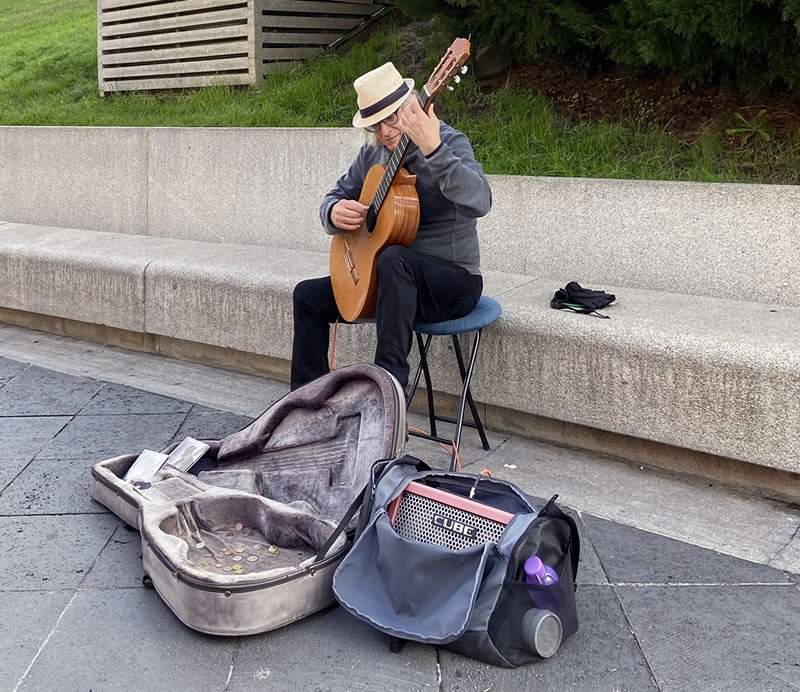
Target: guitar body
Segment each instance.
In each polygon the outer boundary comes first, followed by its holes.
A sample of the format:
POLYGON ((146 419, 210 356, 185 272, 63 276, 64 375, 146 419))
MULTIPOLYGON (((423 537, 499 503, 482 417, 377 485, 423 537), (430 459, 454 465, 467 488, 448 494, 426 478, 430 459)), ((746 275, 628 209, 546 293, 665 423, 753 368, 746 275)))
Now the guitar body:
MULTIPOLYGON (((356 231, 344 231, 333 236, 330 254, 330 272, 333 291, 340 314, 348 322, 374 317, 377 298, 377 265, 380 252, 389 245, 402 245, 408 247, 415 239, 419 224, 419 201, 415 187, 416 176, 411 176, 405 168, 399 168, 382 204, 372 233, 368 231, 365 223, 356 231)), ((370 204, 380 183, 386 167, 383 163, 370 167, 364 182, 359 200, 364 205, 370 204)))
MULTIPOLYGON (((340 314, 348 322, 374 317, 377 299, 377 266, 380 253, 390 245, 410 246, 416 237, 420 218, 419 200, 415 187, 416 177, 409 174, 406 168, 401 167, 411 141, 407 133, 403 133, 386 165, 376 164, 370 168, 363 183, 359 202, 369 207, 367 215, 373 225, 371 232, 365 222, 358 230, 341 232, 333 236, 330 254, 330 272, 333 291, 340 314)), ((445 84, 452 79, 459 82, 458 72, 464 73, 470 47, 469 39, 457 38, 445 54, 418 96, 419 105, 427 113, 434 95, 441 92, 445 84)))

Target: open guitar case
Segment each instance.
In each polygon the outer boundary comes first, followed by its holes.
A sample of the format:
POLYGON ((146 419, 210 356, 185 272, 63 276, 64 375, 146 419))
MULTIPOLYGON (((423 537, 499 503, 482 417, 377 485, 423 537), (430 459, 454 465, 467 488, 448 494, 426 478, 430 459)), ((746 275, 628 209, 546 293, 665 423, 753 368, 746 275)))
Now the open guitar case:
POLYGON ((380 367, 364 364, 339 369, 287 394, 242 430, 220 440, 204 440, 211 447, 188 474, 166 465, 148 482, 131 483, 123 478, 139 454, 123 455, 94 464, 90 495, 141 533, 143 566, 157 592, 183 623, 208 634, 235 636, 264 632, 298 620, 333 603, 332 575, 351 545, 343 532, 322 555, 318 555, 349 507, 369 481, 374 461, 401 456, 406 442, 405 394, 396 379, 380 367))

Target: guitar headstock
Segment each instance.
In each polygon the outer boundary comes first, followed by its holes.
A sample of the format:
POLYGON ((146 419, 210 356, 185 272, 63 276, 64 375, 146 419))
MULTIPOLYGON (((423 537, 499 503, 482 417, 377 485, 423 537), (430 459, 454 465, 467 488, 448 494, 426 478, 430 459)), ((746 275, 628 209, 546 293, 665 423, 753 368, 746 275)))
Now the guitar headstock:
MULTIPOLYGON (((462 66, 470 56, 470 40, 463 38, 457 38, 448 49, 426 83, 424 88, 430 98, 441 92, 450 80, 462 71, 462 66)), ((465 72, 467 68, 463 68, 465 72)))

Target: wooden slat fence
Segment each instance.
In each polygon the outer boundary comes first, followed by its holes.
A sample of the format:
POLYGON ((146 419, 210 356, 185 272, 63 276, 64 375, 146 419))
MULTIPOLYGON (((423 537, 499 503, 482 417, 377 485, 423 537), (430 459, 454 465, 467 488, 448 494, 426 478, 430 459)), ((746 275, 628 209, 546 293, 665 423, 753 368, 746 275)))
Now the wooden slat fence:
POLYGON ((275 70, 288 69, 330 45, 380 10, 383 6, 366 0, 98 0, 98 80, 101 94, 116 91, 191 87, 215 84, 243 84, 260 86, 265 74, 275 70))
POLYGON ((265 72, 294 67, 298 61, 314 55, 337 40, 346 33, 380 10, 382 6, 369 0, 259 0, 261 41, 258 59, 265 72))

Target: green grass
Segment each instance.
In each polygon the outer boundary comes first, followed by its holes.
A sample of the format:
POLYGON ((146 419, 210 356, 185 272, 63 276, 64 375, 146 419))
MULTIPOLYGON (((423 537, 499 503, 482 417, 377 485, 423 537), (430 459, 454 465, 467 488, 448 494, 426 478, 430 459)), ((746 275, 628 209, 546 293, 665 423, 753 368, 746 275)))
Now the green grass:
MULTIPOLYGON (((450 40, 434 27, 422 38, 426 55, 412 64, 404 61, 403 40, 393 25, 382 26, 364 43, 354 44, 342 54, 324 54, 288 74, 271 75, 260 92, 245 88, 214 87, 180 92, 120 93, 100 99, 97 84, 96 49, 96 0, 3 0, 0 34, 0 125, 305 127, 310 126, 348 126, 355 107, 352 79, 389 59, 422 84, 450 40)), ((547 100, 525 89, 501 88, 488 92, 467 77, 458 89, 437 101, 437 113, 470 136, 478 159, 489 173, 681 180, 798 183, 800 179, 800 142, 772 142, 757 149, 724 150, 717 135, 707 132, 692 145, 681 143, 640 121, 576 123, 559 116, 547 100)))

